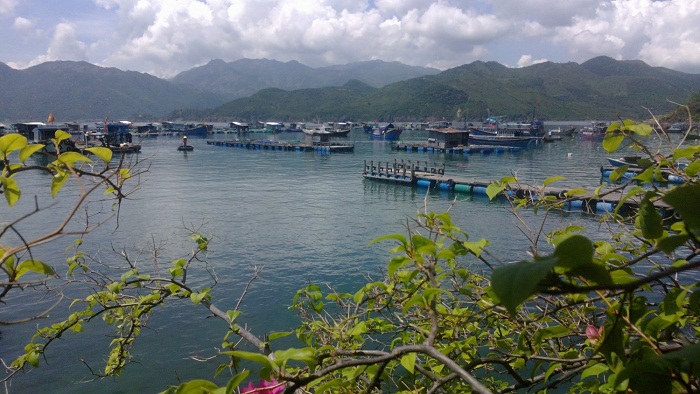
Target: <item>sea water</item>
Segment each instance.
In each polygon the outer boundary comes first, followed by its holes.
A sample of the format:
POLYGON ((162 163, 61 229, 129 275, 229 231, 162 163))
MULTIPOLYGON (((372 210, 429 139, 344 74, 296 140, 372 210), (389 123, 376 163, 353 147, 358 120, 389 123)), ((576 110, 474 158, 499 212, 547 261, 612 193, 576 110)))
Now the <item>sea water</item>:
MULTIPOLYGON (((600 184, 600 166, 608 164, 600 141, 584 141, 572 136, 551 144, 539 144, 517 153, 485 154, 418 153, 392 150, 389 142, 370 140, 364 133, 353 131, 344 142, 354 143, 354 153, 344 154, 246 149, 208 145, 205 139, 190 139, 194 152, 178 152, 179 137, 161 137, 142 141, 142 152, 129 158, 143 161, 140 168, 147 170, 131 181, 140 185, 117 209, 108 202, 98 203, 102 212, 95 222, 111 213, 119 214, 86 236, 83 249, 103 261, 105 271, 124 259, 114 254, 123 253, 144 273, 153 273, 156 260, 160 274, 166 275, 169 263, 196 248, 187 238, 192 231, 199 231, 211 240, 205 263, 194 262, 187 283, 194 288, 212 287, 213 303, 224 311, 235 308, 255 270, 261 271, 242 297, 239 323, 261 337, 270 332, 293 330, 299 320, 289 308, 295 291, 310 283, 354 293, 366 280, 381 280, 390 257, 391 241, 369 245, 374 238, 391 233, 406 233, 406 226, 418 212, 449 210, 454 221, 474 240, 485 238, 491 242, 489 258, 494 265, 528 258, 528 237, 544 217, 523 209, 517 218, 506 203, 481 197, 366 180, 361 176, 364 161, 420 160, 445 166, 445 175, 497 180, 514 174, 523 183, 537 185, 549 177, 562 175, 567 178, 554 186, 594 188, 600 184), (531 225, 533 230, 523 227, 521 220, 531 225)), ((207 360, 216 354, 228 327, 202 307, 193 305, 189 300, 171 301, 152 315, 132 351, 134 359, 119 378, 99 379, 91 371, 98 375, 107 356, 111 333, 99 319, 86 325, 82 334, 67 333, 50 347, 39 368, 20 373, 9 383, 9 392, 102 393, 157 392, 172 384, 196 378, 211 379, 221 359, 207 360)), ((49 318, 1 328, 0 357, 9 365, 38 328, 55 318, 51 312, 49 318)), ((11 321, 42 311, 50 304, 27 291, 14 293, 0 309, 0 320, 11 321)), ((30 174, 19 183, 23 190, 21 209, 30 210, 36 194, 42 207, 53 202, 45 195, 51 177, 30 174)), ((59 266, 65 259, 64 251, 76 237, 65 237, 35 251, 39 256, 59 266)), ((553 216, 550 228, 575 223, 588 228, 591 236, 598 234, 598 218, 583 214, 553 216)), ((63 217, 45 215, 39 220, 26 222, 21 230, 36 235, 60 223, 63 217)), ((69 188, 61 193, 57 207, 66 209, 78 190, 69 188)), ((428 137, 425 131, 407 131, 402 134, 403 141, 423 141, 428 137)), ((301 132, 252 136, 285 140, 303 139, 301 132)), ((234 139, 234 134, 213 134, 208 139, 234 139)), ((72 228, 79 229, 90 221, 83 216, 72 228)))

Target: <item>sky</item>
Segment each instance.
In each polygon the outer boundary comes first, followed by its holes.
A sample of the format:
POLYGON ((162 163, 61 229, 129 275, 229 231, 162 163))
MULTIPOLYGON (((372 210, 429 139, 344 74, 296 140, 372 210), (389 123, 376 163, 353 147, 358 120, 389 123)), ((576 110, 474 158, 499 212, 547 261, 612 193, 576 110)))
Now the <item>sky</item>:
POLYGON ((596 56, 604 55, 620 60, 641 60, 648 64, 700 75, 700 0, 410 0, 0 0, 0 61, 15 69, 22 69, 48 61, 62 60, 85 61, 101 66, 148 73, 161 78, 169 78, 215 59, 231 62, 242 58, 300 62, 312 68, 371 60, 397 61, 408 65, 430 67, 444 70, 476 61, 495 61, 509 67, 523 67, 546 61, 582 63, 596 56))

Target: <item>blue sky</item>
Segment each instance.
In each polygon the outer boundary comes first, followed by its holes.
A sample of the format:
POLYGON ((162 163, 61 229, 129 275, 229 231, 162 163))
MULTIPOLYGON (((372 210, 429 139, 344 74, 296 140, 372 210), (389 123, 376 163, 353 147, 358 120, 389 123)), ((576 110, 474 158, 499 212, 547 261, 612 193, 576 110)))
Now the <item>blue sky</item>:
POLYGON ((60 0, 0 0, 0 61, 18 69, 53 60, 82 60, 102 66, 144 72, 166 78, 216 59, 232 61, 242 58, 267 58, 286 62, 293 60, 315 67, 376 59, 446 69, 479 60, 496 61, 509 67, 521 67, 544 61, 581 63, 595 56, 604 55, 623 60, 641 60, 649 64, 691 73, 700 73, 700 0, 666 1, 637 0, 617 1, 585 0, 436 0, 60 0))

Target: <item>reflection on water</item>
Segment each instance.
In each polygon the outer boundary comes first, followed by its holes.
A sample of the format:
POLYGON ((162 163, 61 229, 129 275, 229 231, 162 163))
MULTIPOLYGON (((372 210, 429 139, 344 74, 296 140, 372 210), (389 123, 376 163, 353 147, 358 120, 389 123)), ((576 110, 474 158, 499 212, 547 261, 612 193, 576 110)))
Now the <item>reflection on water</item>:
MULTIPOLYGON (((563 175, 568 178, 557 186, 596 187, 600 180, 600 168, 607 156, 598 143, 569 138, 516 153, 465 155, 392 151, 389 142, 368 140, 363 133, 351 133, 347 140, 355 143, 355 153, 330 155, 312 152, 265 151, 207 145, 204 139, 192 139, 193 152, 177 152, 178 137, 160 137, 143 141, 140 158, 151 157, 149 171, 141 176, 141 188, 121 205, 118 228, 113 221, 86 237, 86 246, 108 258, 110 248, 144 249, 164 243, 158 259, 163 265, 187 253, 194 245, 185 241, 188 228, 199 228, 212 239, 207 260, 218 281, 213 289, 214 300, 221 309, 232 309, 253 272, 252 267, 264 267, 262 277, 254 282, 244 301, 241 322, 252 327, 255 334, 293 329, 296 319, 287 308, 295 291, 311 281, 351 291, 369 274, 379 280, 389 258, 391 243, 368 244, 383 234, 405 232, 405 222, 426 206, 435 212, 450 209, 454 221, 474 239, 485 238, 491 241, 490 253, 501 262, 527 258, 526 240, 507 204, 489 201, 485 198, 444 192, 432 192, 412 187, 364 180, 361 175, 363 160, 423 160, 446 163, 446 174, 495 180, 515 173, 523 183, 540 183, 550 176, 563 175)), ((15 378, 11 391, 94 392, 157 392, 178 379, 211 378, 218 361, 200 363, 190 360, 191 355, 211 356, 219 345, 227 327, 215 319, 207 319, 206 311, 187 302, 172 302, 150 320, 150 328, 133 351, 139 364, 128 367, 120 379, 71 385, 91 377, 79 357, 96 365, 106 357, 106 330, 92 323, 85 334, 69 336, 47 354, 51 366, 15 378)), ((32 334, 31 325, 4 328, 0 342, 6 362, 13 358, 32 334)), ((569 214, 554 218, 551 228, 571 223, 587 226, 594 236, 598 231, 596 220, 582 214, 569 214)), ((24 197, 41 194, 51 178, 36 176, 27 178, 23 203, 29 208, 34 201, 24 197)), ((1 319, 32 310, 12 300, 13 304, 0 307, 1 319)), ((212 278, 202 268, 189 280, 196 287, 213 286, 212 278)), ((45 257, 62 256, 69 239, 38 251, 45 257)), ((133 254, 145 271, 153 264, 151 254, 133 254)), ((525 209, 521 218, 537 228, 542 218, 525 209)), ((47 218, 29 223, 22 230, 38 232, 45 228, 47 218)), ((403 140, 424 140, 425 132, 404 131, 403 140)), ((299 139, 295 132, 273 136, 280 139, 299 139)), ((230 139, 232 135, 214 135, 218 139, 230 139)), ((108 214, 111 205, 101 208, 108 214)))

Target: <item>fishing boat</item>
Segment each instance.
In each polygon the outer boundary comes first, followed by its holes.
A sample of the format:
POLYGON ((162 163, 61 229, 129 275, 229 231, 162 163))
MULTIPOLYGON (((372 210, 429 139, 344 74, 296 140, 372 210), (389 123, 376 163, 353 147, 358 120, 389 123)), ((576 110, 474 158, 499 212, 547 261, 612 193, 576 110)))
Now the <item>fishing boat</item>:
POLYGON ((548 135, 557 136, 571 136, 575 133, 576 127, 572 127, 564 129, 560 128, 562 127, 556 127, 558 128, 551 129, 548 131, 548 135))
POLYGON ((578 134, 582 139, 592 140, 604 138, 606 131, 608 125, 604 122, 594 122, 589 126, 583 127, 578 134))
POLYGON ((397 140, 400 136, 403 129, 395 127, 393 123, 390 123, 384 127, 374 128, 368 133, 370 139, 375 140, 397 140))
POLYGON ((321 135, 333 137, 346 137, 352 129, 350 128, 335 128, 328 126, 321 126, 314 128, 307 128, 301 129, 305 134, 315 136, 321 135))
POLYGON ((161 122, 163 131, 180 135, 194 136, 199 137, 206 137, 209 127, 203 124, 183 123, 178 123, 166 121, 161 122))
POLYGON ((191 145, 181 145, 176 149, 179 151, 193 151, 194 149, 195 148, 191 145))

